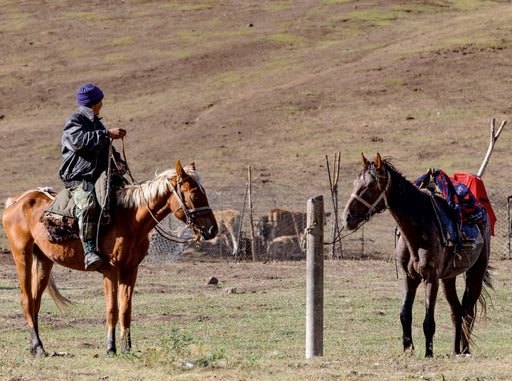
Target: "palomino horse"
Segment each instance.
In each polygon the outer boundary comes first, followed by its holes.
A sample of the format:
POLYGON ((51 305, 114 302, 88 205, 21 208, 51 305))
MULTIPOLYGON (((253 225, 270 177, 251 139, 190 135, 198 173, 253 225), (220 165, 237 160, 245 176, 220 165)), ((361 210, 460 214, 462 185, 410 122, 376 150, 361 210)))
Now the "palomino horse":
MULTIPOLYGON (((168 170, 158 175, 151 181, 138 185, 130 185, 117 191, 116 196, 117 205, 111 208, 111 224, 101 237, 100 244, 101 252, 106 263, 98 270, 103 274, 108 330, 107 353, 116 353, 115 329, 119 319, 121 328, 121 346, 123 351, 129 351, 131 347, 130 331, 132 298, 139 265, 146 255, 149 245, 149 234, 163 218, 172 213, 179 219, 187 224, 196 233, 196 240, 214 238, 217 232, 217 224, 193 163, 184 169, 177 160, 176 170, 168 170)), ((58 305, 65 301, 51 281, 50 274, 54 263, 73 269, 84 271, 84 253, 80 240, 70 240, 58 243, 49 242, 45 228, 40 221, 44 211, 51 201, 50 197, 43 191, 35 189, 24 193, 10 202, 3 214, 3 225, 9 241, 17 268, 21 289, 21 302, 31 335, 30 352, 36 356, 47 355, 39 336, 38 316, 43 292, 50 282, 49 292, 58 305)))
POLYGON ((480 301, 485 313, 485 298, 487 291, 483 286, 491 287, 488 265, 490 254, 490 228, 488 220, 479 228, 484 242, 471 250, 464 247, 466 253, 455 253, 454 248, 443 245, 439 226, 431 195, 419 189, 406 179, 389 163, 384 161, 378 153, 375 162, 370 162, 362 155, 363 169, 354 182, 354 188, 342 215, 344 227, 350 230, 356 229, 376 213, 389 209, 397 224, 400 231, 400 237, 397 244, 396 255, 403 274, 403 301, 400 315, 403 331, 403 350, 414 350, 412 335, 412 308, 418 285, 423 282, 426 292, 425 307, 426 311, 423 327, 426 343, 425 357, 433 357, 433 338, 435 331, 434 313, 440 280, 446 298, 451 308, 451 315, 455 333, 452 354, 469 354, 472 330, 475 318, 477 301, 480 301), (465 285, 462 303, 458 299, 456 288, 456 276, 465 273, 465 285))

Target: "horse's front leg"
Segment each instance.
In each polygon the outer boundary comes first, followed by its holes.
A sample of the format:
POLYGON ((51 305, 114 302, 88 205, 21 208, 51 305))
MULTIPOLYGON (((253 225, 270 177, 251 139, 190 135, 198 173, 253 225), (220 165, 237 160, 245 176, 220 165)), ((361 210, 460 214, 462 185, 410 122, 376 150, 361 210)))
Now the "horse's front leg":
POLYGON ((129 271, 125 271, 120 274, 119 291, 120 311, 119 318, 120 316, 121 336, 121 351, 126 352, 131 350, 131 340, 130 329, 131 319, 132 297, 138 271, 138 267, 137 267, 129 271))
POLYGON ((436 302, 439 286, 439 278, 436 276, 432 276, 431 279, 425 281, 425 318, 423 324, 423 329, 425 337, 426 343, 426 348, 425 357, 433 357, 433 339, 435 332, 436 327, 435 324, 435 310, 436 302))
POLYGON ((412 278, 405 273, 403 283, 403 298, 401 310, 400 315, 400 320, 402 325, 403 333, 402 340, 403 338, 403 345, 404 351, 409 350, 414 350, 414 346, 412 336, 412 310, 415 297, 418 286, 421 280, 412 278))
POLYGON ((118 320, 119 311, 118 308, 118 290, 119 274, 116 270, 108 271, 108 270, 104 272, 104 290, 106 306, 106 316, 108 328, 108 333, 107 354, 116 354, 115 330, 118 320))
POLYGON ((456 286, 456 277, 451 278, 442 280, 443 290, 445 296, 450 306, 451 310, 451 314, 452 322, 454 326, 454 337, 452 353, 454 355, 460 354, 460 348, 462 333, 462 307, 457 295, 456 286))

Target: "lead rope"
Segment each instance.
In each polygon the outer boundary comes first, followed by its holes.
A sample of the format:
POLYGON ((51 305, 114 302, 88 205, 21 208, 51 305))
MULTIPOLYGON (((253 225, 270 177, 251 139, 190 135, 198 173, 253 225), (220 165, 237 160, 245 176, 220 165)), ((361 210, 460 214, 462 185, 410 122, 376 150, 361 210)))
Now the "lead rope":
MULTIPOLYGON (((138 183, 133 177, 130 170, 125 152, 124 137, 121 138, 123 160, 125 164, 125 171, 129 176, 132 182, 132 184, 138 184, 138 183)), ((121 170, 117 163, 117 161, 112 157, 114 163, 118 171, 121 172, 121 170)), ((109 151, 109 158, 111 154, 112 156, 112 151, 109 151)))
POLYGON ((101 226, 101 221, 103 217, 104 212, 107 206, 108 201, 110 194, 111 169, 111 164, 113 160, 117 169, 118 168, 117 163, 113 157, 112 140, 109 140, 108 164, 107 165, 107 178, 106 183, 105 196, 103 202, 101 206, 97 224, 96 240, 95 244, 97 249, 99 250, 99 241, 101 226))

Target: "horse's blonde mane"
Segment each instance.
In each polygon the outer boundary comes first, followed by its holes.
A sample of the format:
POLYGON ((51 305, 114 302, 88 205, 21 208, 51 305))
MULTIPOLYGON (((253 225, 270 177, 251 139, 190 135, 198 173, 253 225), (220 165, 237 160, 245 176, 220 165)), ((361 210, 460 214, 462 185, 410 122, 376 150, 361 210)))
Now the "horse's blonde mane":
MULTIPOLYGON (((176 169, 169 169, 155 175, 153 179, 140 184, 136 184, 128 185, 120 189, 116 193, 116 197, 117 205, 127 208, 138 207, 144 206, 156 199, 169 193, 169 183, 172 178, 176 176, 176 169)), ((199 174, 188 166, 184 168, 185 173, 194 179, 201 188, 201 180, 199 174)))

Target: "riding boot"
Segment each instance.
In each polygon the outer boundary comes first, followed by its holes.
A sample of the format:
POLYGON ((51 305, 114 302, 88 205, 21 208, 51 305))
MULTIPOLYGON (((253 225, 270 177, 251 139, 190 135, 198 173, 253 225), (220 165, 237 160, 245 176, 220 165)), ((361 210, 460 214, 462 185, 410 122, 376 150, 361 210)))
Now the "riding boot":
POLYGON ((94 242, 89 241, 84 244, 85 258, 85 270, 92 271, 96 270, 104 264, 104 260, 100 256, 98 251, 95 247, 94 242))
POLYGON ((85 270, 96 270, 104 263, 103 259, 99 256, 99 252, 96 247, 96 241, 98 222, 98 216, 97 212, 98 206, 93 183, 84 181, 82 185, 71 189, 71 193, 76 203, 76 215, 78 219, 80 238, 83 244, 85 256, 85 270))

